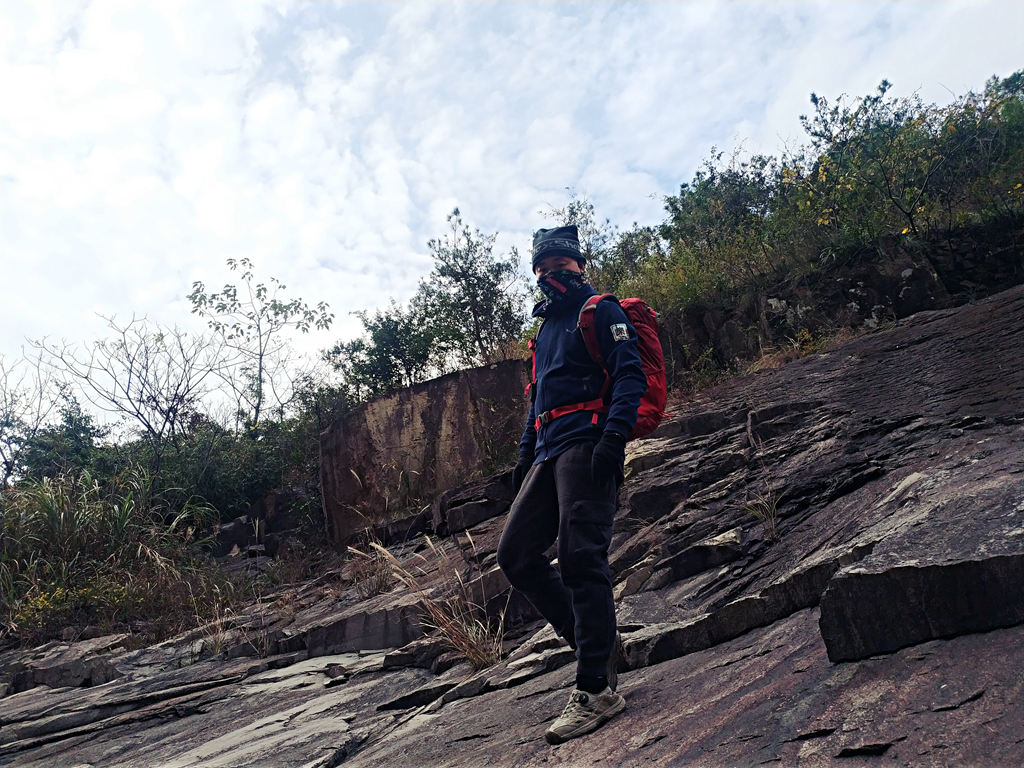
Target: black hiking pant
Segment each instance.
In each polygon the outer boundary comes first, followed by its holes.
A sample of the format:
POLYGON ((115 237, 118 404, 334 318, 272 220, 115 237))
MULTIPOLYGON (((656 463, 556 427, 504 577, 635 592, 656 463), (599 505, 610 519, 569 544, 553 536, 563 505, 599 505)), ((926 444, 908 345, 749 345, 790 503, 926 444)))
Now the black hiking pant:
POLYGON ((512 506, 497 551, 498 563, 514 587, 524 594, 540 613, 577 652, 577 676, 604 676, 615 638, 616 626, 608 553, 617 501, 617 483, 614 477, 594 479, 591 474, 591 459, 594 443, 581 441, 554 458, 535 465, 530 469, 512 506), (558 567, 556 571, 544 553, 558 537, 558 567))

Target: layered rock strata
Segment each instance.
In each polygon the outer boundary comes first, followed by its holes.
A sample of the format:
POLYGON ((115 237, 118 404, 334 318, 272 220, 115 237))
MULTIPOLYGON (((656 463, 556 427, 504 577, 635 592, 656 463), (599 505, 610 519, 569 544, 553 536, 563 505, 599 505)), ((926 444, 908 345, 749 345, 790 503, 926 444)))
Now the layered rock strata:
POLYGON ((652 438, 631 445, 610 557, 629 669, 619 676, 628 710, 591 736, 554 748, 543 742, 543 730, 563 706, 573 678, 573 655, 508 589, 493 560, 509 493, 501 478, 446 493, 391 549, 428 593, 443 598, 459 583, 494 615, 504 610, 509 630, 504 660, 478 672, 446 650, 417 619, 420 594, 403 587, 363 599, 347 570, 289 592, 286 612, 273 594, 228 625, 136 651, 117 650, 117 639, 0 658, 8 695, 0 700, 0 760, 23 766, 302 766, 611 764, 616 765, 963 765, 1018 766, 1024 753, 1024 437, 1024 287, 956 309, 925 312, 812 357, 724 384, 672 409, 675 414, 652 438))

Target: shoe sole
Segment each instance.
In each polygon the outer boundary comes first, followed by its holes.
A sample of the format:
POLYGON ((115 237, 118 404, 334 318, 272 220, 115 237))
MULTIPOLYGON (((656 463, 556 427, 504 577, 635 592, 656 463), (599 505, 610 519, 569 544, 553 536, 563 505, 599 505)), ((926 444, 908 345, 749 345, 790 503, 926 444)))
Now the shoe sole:
POLYGON ((545 732, 545 739, 548 744, 555 745, 561 744, 571 739, 585 734, 595 730, 625 709, 625 699, 620 695, 618 702, 611 708, 598 717, 596 720, 566 734, 559 734, 551 731, 545 732))

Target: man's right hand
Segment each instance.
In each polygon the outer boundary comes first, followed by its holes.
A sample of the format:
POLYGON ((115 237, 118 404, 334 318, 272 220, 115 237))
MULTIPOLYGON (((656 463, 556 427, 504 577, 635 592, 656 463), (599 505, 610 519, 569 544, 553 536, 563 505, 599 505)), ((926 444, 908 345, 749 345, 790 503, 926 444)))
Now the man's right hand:
POLYGON ((534 456, 523 456, 521 455, 513 471, 512 475, 513 493, 518 494, 526 476, 533 464, 534 460, 534 456))

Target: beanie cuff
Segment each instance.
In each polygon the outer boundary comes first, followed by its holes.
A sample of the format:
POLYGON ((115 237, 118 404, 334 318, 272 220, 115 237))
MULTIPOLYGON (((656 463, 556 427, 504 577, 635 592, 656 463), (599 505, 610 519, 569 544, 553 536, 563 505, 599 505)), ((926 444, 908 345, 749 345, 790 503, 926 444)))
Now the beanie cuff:
POLYGON ((581 252, 578 237, 577 227, 573 224, 555 229, 540 230, 535 234, 532 251, 532 267, 535 269, 539 262, 545 258, 557 255, 564 255, 574 259, 582 264, 586 262, 581 252))

